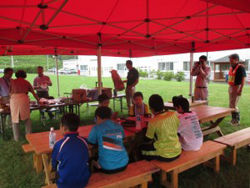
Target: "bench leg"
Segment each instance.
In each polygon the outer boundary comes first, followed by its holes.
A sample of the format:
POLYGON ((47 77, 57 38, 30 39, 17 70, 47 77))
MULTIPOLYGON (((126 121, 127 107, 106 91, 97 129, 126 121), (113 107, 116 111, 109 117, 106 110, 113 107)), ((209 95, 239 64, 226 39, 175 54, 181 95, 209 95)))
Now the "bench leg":
POLYGON ((143 188, 147 188, 148 186, 148 182, 143 182, 145 183, 142 183, 140 187, 143 188))
POLYGON ((215 157, 215 166, 214 171, 217 173, 219 173, 220 169, 220 155, 219 155, 215 157))
POLYGON ((42 159, 41 155, 38 155, 34 153, 33 156, 33 162, 34 168, 35 168, 37 173, 40 173, 43 169, 42 159))
POLYGON ((237 150, 234 148, 232 152, 232 163, 234 167, 236 165, 237 155, 237 150))
POLYGON ((174 188, 178 188, 178 172, 174 170, 175 171, 171 172, 171 184, 172 186, 170 187, 174 188))

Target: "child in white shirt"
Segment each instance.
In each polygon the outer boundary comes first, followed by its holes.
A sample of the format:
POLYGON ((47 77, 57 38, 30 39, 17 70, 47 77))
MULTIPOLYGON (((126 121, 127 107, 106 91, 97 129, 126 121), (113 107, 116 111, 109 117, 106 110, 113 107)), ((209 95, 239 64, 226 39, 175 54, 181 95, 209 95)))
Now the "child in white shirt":
POLYGON ((189 103, 187 99, 181 96, 176 96, 178 97, 173 97, 172 101, 178 113, 178 117, 180 121, 180 126, 179 124, 178 131, 179 139, 181 143, 182 147, 183 150, 188 151, 196 151, 200 149, 202 145, 203 141, 203 135, 200 126, 198 118, 195 112, 193 112, 189 111, 189 103))

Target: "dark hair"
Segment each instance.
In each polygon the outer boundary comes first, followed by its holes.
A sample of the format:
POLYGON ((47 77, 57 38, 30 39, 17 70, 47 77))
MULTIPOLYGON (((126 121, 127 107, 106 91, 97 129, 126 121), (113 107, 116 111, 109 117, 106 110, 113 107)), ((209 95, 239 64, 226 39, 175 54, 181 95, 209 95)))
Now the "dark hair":
POLYGON ((43 69, 43 67, 41 66, 37 66, 37 70, 39 67, 39 69, 43 69))
POLYGON ((21 78, 19 77, 23 78, 26 78, 27 76, 26 72, 23 70, 18 70, 15 74, 16 78, 21 78))
POLYGON ((126 63, 127 64, 133 65, 133 62, 131 60, 127 60, 126 63))
POLYGON ((68 113, 62 116, 64 117, 61 118, 61 122, 62 126, 66 127, 70 130, 68 131, 77 131, 78 128, 80 124, 80 120, 79 116, 73 113, 68 113))
POLYGON ((207 61, 207 56, 203 55, 199 57, 199 59, 203 59, 203 60, 207 61))
POLYGON ((180 95, 178 96, 176 96, 172 97, 172 102, 174 107, 180 106, 179 105, 179 99, 184 96, 180 95))
POLYGON ((154 110, 155 112, 159 112, 163 111, 164 107, 164 103, 162 97, 160 95, 156 94, 152 95, 151 95, 149 99, 149 104, 150 108, 154 110))
POLYGON ((13 69, 9 67, 8 67, 4 69, 4 74, 6 74, 10 72, 13 72, 13 69))
POLYGON ((239 55, 237 54, 231 54, 229 57, 229 58, 238 60, 239 62, 239 55))
POLYGON ((189 112, 190 112, 189 107, 190 109, 189 101, 181 95, 179 96, 174 96, 172 99, 172 100, 174 107, 181 107, 184 113, 189 112))
POLYGON ((141 97, 143 100, 143 96, 142 92, 136 92, 135 94, 134 92, 133 99, 135 99, 137 97, 141 97))
POLYGON ((100 103, 106 100, 107 100, 111 99, 104 93, 98 96, 98 100, 100 103))
POLYGON ((95 117, 97 117, 97 116, 102 119, 110 119, 112 114, 112 110, 108 107, 98 107, 95 112, 95 117))

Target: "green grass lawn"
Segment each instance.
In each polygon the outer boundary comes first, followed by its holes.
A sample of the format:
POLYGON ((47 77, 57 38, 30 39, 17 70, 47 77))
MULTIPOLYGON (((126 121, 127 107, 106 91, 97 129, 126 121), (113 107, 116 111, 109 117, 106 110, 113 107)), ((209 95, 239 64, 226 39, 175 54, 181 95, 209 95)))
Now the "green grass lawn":
MULTIPOLYGON (((12 134, 11 129, 7 129, 7 140, 0 139, 0 188, 30 188, 36 188, 41 187, 44 183, 44 177, 43 173, 37 175, 32 166, 32 154, 24 154, 21 148, 21 145, 26 142, 23 135, 23 139, 20 142, 16 143, 12 140, 12 134)), ((243 188, 250 188, 250 153, 245 148, 241 148, 238 153, 238 159, 236 167, 233 167, 227 163, 223 162, 221 164, 221 170, 219 174, 215 174, 212 170, 201 165, 181 174, 179 178, 179 184, 181 188, 198 188, 203 187, 208 188, 215 187, 232 188, 236 187, 243 188)), ((158 93, 167 101, 171 100, 172 96, 181 94, 188 97, 189 82, 169 82, 161 80, 140 80, 137 90, 143 92, 145 101, 147 102, 150 95, 158 93)), ((250 92, 250 86, 245 86, 239 105, 241 112, 241 125, 237 127, 233 127, 228 124, 230 117, 226 118, 221 124, 222 131, 226 134, 250 126, 249 106, 250 92)), ((61 95, 65 92, 70 92, 74 88, 78 88, 82 85, 89 87, 94 87, 97 79, 92 77, 72 76, 61 76, 60 79, 61 91, 61 95)), ((215 106, 228 107, 228 95, 227 91, 228 87, 226 84, 210 83, 209 86, 209 105, 215 106)), ((33 124, 33 132, 48 131, 50 126, 54 126, 58 129, 58 120, 47 121, 47 125, 44 126, 40 123, 38 110, 31 113, 31 117, 33 124)), ((93 123, 93 114, 96 107, 90 107, 88 110, 85 104, 81 108, 81 121, 83 125, 93 123)), ((50 90, 50 95, 57 96, 56 81, 56 77, 51 75, 53 85, 50 90)), ((111 78, 103 78, 103 85, 106 87, 113 87, 113 83, 111 82, 111 78)), ((33 81, 34 75, 28 75, 28 81, 33 81)), ((207 139, 215 138, 218 135, 210 135, 207 139)), ((24 135, 24 126, 22 126, 22 132, 24 135)), ((118 102, 116 108, 119 109, 118 102)), ((157 185, 153 185, 153 187, 158 187, 157 185)))

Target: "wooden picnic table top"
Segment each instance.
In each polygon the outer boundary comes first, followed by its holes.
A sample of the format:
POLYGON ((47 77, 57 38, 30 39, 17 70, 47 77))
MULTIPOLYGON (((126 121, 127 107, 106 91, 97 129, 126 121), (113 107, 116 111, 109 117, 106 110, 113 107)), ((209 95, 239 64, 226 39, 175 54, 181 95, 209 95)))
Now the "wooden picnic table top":
MULTIPOLYGON (((193 107, 201 105, 207 105, 208 103, 208 101, 204 100, 199 100, 191 102, 191 101, 192 100, 188 99, 190 106, 191 107, 193 107)), ((173 104, 170 100, 169 102, 165 102, 164 105, 165 107, 170 109, 174 109, 173 104)))
POLYGON ((197 115, 200 122, 200 123, 204 123, 216 120, 220 118, 226 117, 227 116, 232 114, 230 113, 236 109, 231 108, 219 107, 217 107, 204 105, 201 105, 193 107, 192 106, 191 111, 192 111, 196 112, 197 115))
MULTIPOLYGON (((28 134, 27 133, 26 138, 29 143, 29 144, 33 146, 36 154, 51 153, 53 149, 49 148, 49 131, 47 131, 45 132, 34 133, 28 134)), ((86 126, 80 126, 78 129, 79 135, 85 138, 87 138, 91 130, 91 128, 95 125, 88 125, 86 126)), ((60 131, 61 130, 55 130, 56 136, 56 140, 59 140, 63 138, 63 136, 60 131)), ((126 138, 134 135, 134 133, 135 132, 131 131, 124 130, 126 138)))

